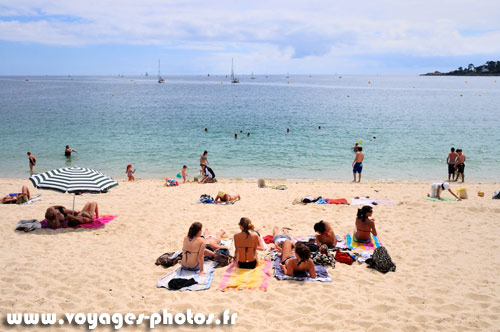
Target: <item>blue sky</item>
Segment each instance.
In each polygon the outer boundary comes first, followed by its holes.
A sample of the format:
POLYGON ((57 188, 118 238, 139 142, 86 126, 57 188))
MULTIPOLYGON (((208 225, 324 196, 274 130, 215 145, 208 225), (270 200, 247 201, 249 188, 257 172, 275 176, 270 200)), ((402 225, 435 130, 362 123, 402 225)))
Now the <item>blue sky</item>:
POLYGON ((472 63, 479 65, 488 60, 500 60, 500 1, 429 0, 385 1, 323 1, 230 1, 112 0, 106 1, 0 0, 0 75, 134 75, 157 72, 157 60, 162 60, 162 72, 167 75, 190 74, 227 74, 230 70, 231 57, 235 59, 235 71, 240 74, 258 73, 279 74, 289 72, 293 74, 415 74, 437 70, 445 71, 472 63))

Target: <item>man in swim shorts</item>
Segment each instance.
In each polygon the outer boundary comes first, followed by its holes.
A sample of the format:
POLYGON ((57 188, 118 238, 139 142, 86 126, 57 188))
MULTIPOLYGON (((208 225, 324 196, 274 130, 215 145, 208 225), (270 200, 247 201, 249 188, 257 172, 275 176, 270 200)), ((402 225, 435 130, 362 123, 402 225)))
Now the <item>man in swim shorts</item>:
POLYGON ((448 169, 448 181, 452 181, 454 180, 455 170, 455 164, 457 157, 458 159, 458 155, 455 151, 455 149, 456 148, 452 147, 449 154, 448 155, 447 159, 448 169))
POLYGON ((360 182, 361 178, 361 174, 363 165, 362 163, 364 159, 364 154, 362 151, 362 147, 358 147, 357 149, 356 156, 352 164, 353 170, 353 182, 356 182, 356 173, 360 174, 359 175, 359 178, 357 182, 360 182))
POLYGON ((463 155, 462 149, 458 149, 456 150, 458 155, 455 166, 457 173, 454 181, 458 181, 458 178, 461 173, 462 176, 462 181, 460 182, 464 182, 464 174, 465 162, 466 158, 464 153, 463 155))

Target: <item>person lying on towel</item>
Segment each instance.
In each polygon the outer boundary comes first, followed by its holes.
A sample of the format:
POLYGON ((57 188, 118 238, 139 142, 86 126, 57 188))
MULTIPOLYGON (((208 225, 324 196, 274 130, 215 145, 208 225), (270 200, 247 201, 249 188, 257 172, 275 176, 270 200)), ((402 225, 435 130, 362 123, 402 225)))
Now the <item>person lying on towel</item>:
POLYGON ((234 235, 234 243, 236 251, 235 254, 235 259, 237 263, 239 268, 250 269, 254 269, 257 265, 257 260, 258 258, 257 251, 260 245, 260 237, 255 233, 250 231, 254 231, 254 227, 249 218, 244 217, 240 219, 239 225, 241 232, 234 235))
POLYGON ((81 224, 89 223, 93 222, 93 217, 99 218, 98 206, 96 202, 87 202, 81 211, 73 211, 62 206, 52 206, 47 209, 45 215, 45 220, 42 221, 42 228, 45 228, 43 223, 47 223, 46 227, 54 229, 68 227, 75 227, 81 224))
POLYGON ((292 251, 292 245, 291 241, 287 239, 283 242, 282 247, 282 256, 281 254, 282 262, 280 265, 285 275, 299 277, 307 277, 308 275, 312 278, 316 278, 316 273, 314 263, 311 257, 311 253, 309 248, 305 245, 299 242, 295 244, 295 249, 296 250, 292 251))
POLYGON ((230 195, 222 191, 219 191, 215 199, 214 203, 219 204, 217 203, 222 203, 235 201, 240 199, 240 195, 239 194, 235 195, 230 195))
POLYGON ((225 234, 226 232, 222 229, 215 234, 217 235, 210 235, 208 229, 206 228, 203 236, 205 239, 205 251, 204 255, 208 257, 215 257, 217 250, 222 249, 230 249, 226 247, 228 246, 221 245, 219 244, 222 238, 225 234))
POLYGON ((30 192, 27 186, 23 185, 20 193, 12 194, 10 194, 2 198, 1 201, 2 204, 11 204, 16 203, 21 204, 19 203, 25 202, 31 199, 31 197, 30 192))
POLYGON ((314 225, 314 231, 317 233, 315 237, 316 239, 316 244, 319 246, 323 245, 321 244, 325 244, 330 248, 332 248, 336 246, 337 242, 336 236, 334 232, 333 228, 330 223, 322 220, 314 225))
POLYGON ((375 219, 368 217, 371 217, 373 213, 373 208, 370 206, 364 206, 360 209, 358 209, 353 236, 354 241, 364 243, 370 242, 371 240, 370 234, 377 235, 377 232, 375 226, 375 222, 374 224, 375 219))

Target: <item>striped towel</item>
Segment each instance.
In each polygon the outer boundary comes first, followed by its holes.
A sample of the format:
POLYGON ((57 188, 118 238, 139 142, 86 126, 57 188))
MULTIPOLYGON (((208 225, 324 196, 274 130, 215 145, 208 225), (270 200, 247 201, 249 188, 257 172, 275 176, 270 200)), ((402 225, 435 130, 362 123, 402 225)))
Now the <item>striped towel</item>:
POLYGON ((243 290, 245 289, 252 290, 256 289, 266 291, 268 286, 268 280, 272 274, 270 273, 272 265, 271 261, 264 259, 260 259, 256 268, 254 269, 239 269, 236 262, 232 262, 228 267, 224 275, 218 288, 219 290, 224 291, 232 289, 235 290, 243 290))
POLYGON ((382 244, 378 238, 379 237, 371 235, 371 241, 367 243, 362 243, 354 241, 353 237, 349 234, 345 236, 345 242, 347 246, 347 248, 351 249, 358 248, 358 247, 363 249, 364 250, 373 250, 377 248, 382 246, 382 244))
POLYGON ((315 265, 315 268, 317 276, 316 278, 306 277, 294 277, 285 275, 281 267, 280 266, 281 262, 281 258, 277 257, 273 264, 274 272, 274 276, 279 280, 286 280, 309 281, 332 282, 332 280, 327 271, 325 267, 321 265, 315 265))
POLYGON ((209 289, 212 283, 214 274, 214 269, 217 263, 213 261, 205 261, 204 266, 204 274, 200 276, 198 271, 189 271, 182 269, 182 266, 180 265, 174 270, 158 281, 157 286, 159 288, 163 287, 168 289, 168 285, 169 281, 175 278, 180 278, 189 279, 194 278, 198 283, 188 287, 180 289, 180 291, 184 291, 188 290, 193 291, 199 291, 209 289))

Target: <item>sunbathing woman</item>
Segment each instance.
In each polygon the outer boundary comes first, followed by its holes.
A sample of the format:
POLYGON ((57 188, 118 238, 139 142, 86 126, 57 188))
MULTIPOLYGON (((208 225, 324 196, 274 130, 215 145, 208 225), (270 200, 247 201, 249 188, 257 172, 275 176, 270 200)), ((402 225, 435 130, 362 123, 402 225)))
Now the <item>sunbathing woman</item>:
POLYGON ((282 247, 282 262, 280 266, 283 270, 284 274, 289 276, 306 277, 308 273, 311 278, 316 278, 316 273, 314 263, 311 257, 311 253, 309 248, 300 242, 295 245, 295 254, 292 250, 292 245, 291 241, 287 239, 283 242, 282 247))
POLYGON ((370 233, 376 236, 377 232, 374 223, 375 219, 368 218, 372 216, 373 210, 371 206, 364 206, 360 209, 358 209, 353 236, 354 241, 359 242, 365 243, 371 241, 370 233))
POLYGON ((210 235, 208 229, 205 229, 203 237, 205 238, 205 251, 204 255, 208 257, 215 257, 215 253, 220 249, 228 249, 227 246, 219 244, 222 238, 225 234, 226 232, 222 229, 215 234, 217 235, 210 235))
POLYGON ((68 221, 69 219, 68 225, 73 224, 76 222, 79 224, 92 223, 94 216, 99 219, 99 215, 98 206, 97 202, 87 202, 84 206, 82 210, 77 213, 75 211, 75 215, 71 214, 67 214, 68 221))
POLYGON ((332 248, 336 246, 337 242, 336 236, 332 227, 329 222, 321 221, 314 225, 314 231, 320 234, 316 234, 316 244, 319 246, 323 245, 321 244, 325 244, 329 247, 332 248))
POLYGON ((29 190, 27 186, 23 185, 22 188, 21 192, 13 196, 9 195, 6 196, 1 199, 1 203, 6 204, 12 204, 17 202, 19 196, 23 195, 27 196, 27 200, 26 201, 31 199, 30 191, 29 190))
POLYGON ((230 195, 220 190, 216 197, 214 203, 218 204, 219 203, 224 203, 229 202, 236 201, 240 199, 240 195, 239 194, 235 195, 230 195))
POLYGON ((249 231, 254 231, 254 227, 249 219, 245 217, 240 219, 239 225, 241 232, 234 235, 234 243, 236 250, 235 255, 235 259, 238 263, 238 268, 253 269, 257 266, 257 250, 260 244, 260 239, 258 235, 249 231))
POLYGON ((205 247, 205 239, 201 237, 202 231, 202 224, 198 222, 194 222, 189 228, 188 235, 184 237, 182 250, 183 252, 183 256, 181 262, 182 269, 190 271, 199 271, 199 275, 203 274, 204 255, 205 247))
POLYGON ((293 247, 294 242, 289 234, 288 230, 287 228, 283 228, 281 234, 279 231, 278 227, 274 225, 273 230, 273 242, 279 251, 282 245, 285 240, 289 240, 292 244, 293 247))

